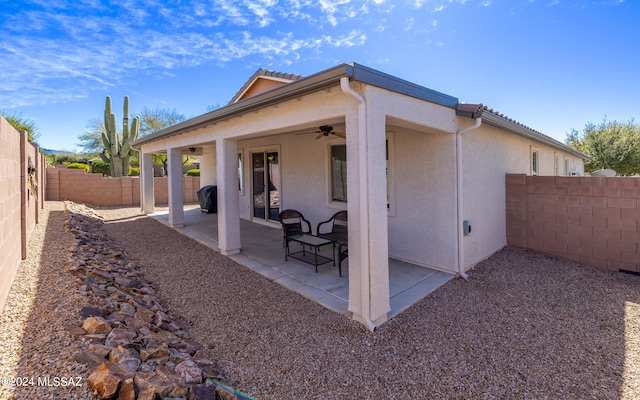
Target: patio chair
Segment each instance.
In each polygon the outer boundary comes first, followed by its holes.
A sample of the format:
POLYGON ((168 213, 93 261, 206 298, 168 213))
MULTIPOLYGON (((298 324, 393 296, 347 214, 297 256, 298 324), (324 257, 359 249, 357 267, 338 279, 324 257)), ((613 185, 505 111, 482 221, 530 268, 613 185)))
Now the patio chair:
POLYGON ((333 249, 334 253, 334 260, 335 258, 335 252, 336 244, 338 247, 338 258, 339 275, 342 276, 341 271, 341 264, 344 259, 348 257, 348 218, 347 211, 339 211, 326 221, 319 223, 316 230, 317 236, 334 241, 333 249))
POLYGON ((317 227, 317 236, 327 239, 332 240, 338 244, 347 244, 348 238, 347 211, 339 211, 326 221, 320 222, 317 227))
POLYGON ((283 247, 288 247, 290 237, 305 233, 312 234, 311 229, 311 225, 309 221, 305 219, 302 213, 293 209, 288 209, 279 213, 279 219, 283 229, 283 247), (306 224, 306 230, 304 229, 306 224))

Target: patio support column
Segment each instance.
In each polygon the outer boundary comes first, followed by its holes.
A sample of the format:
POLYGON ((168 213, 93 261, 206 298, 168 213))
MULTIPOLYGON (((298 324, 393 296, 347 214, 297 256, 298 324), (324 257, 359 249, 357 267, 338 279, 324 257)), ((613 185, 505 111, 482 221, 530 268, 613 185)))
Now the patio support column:
POLYGON ((386 172, 385 156, 386 152, 386 117, 384 111, 373 108, 376 103, 354 95, 360 102, 357 108, 348 111, 345 117, 347 142, 347 163, 349 246, 349 302, 348 309, 352 312, 353 318, 362 322, 371 329, 387 320, 387 314, 390 310, 389 283, 386 172))
POLYGON ((141 166, 140 177, 140 187, 141 211, 145 213, 153 213, 155 205, 154 189, 153 158, 153 154, 141 152, 140 157, 141 166))
POLYGON ((180 148, 171 148, 167 150, 168 158, 168 185, 169 225, 173 227, 184 227, 184 214, 183 191, 182 158, 182 153, 180 148))
POLYGON ((216 141, 216 170, 218 202, 218 246, 221 253, 225 255, 239 254, 241 245, 240 238, 240 224, 238 190, 238 150, 237 141, 224 139, 216 141))

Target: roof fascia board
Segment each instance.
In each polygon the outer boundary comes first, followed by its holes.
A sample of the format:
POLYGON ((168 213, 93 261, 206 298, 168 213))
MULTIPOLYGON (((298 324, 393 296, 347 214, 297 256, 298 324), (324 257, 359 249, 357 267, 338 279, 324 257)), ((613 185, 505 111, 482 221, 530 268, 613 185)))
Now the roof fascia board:
POLYGON ((195 118, 191 119, 136 140, 131 145, 139 146, 145 143, 176 135, 214 123, 219 120, 262 107, 284 101, 290 98, 312 91, 335 84, 341 77, 348 77, 356 81, 440 105, 455 109, 458 104, 458 99, 392 76, 356 63, 347 63, 331 68, 229 105, 195 118))
POLYGON ((132 146, 139 146, 145 143, 173 136, 211 124, 219 120, 253 110, 261 107, 283 101, 301 94, 334 84, 342 77, 346 76, 353 77, 353 67, 347 64, 343 64, 338 66, 276 88, 226 106, 222 108, 218 109, 151 134, 132 142, 132 146))
POLYGON ((353 79, 357 81, 375 86, 412 97, 438 104, 451 108, 455 108, 458 104, 458 99, 452 96, 447 95, 407 81, 361 65, 353 63, 353 79))
POLYGON ((485 110, 482 115, 482 120, 489 124, 506 130, 524 137, 546 144, 570 153, 584 160, 590 161, 591 157, 572 148, 556 140, 532 131, 485 110))

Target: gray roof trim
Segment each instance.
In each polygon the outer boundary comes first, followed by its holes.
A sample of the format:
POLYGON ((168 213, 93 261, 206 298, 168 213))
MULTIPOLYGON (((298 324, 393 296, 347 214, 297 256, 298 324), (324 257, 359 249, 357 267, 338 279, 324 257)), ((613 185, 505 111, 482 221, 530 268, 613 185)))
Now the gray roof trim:
POLYGON ((240 101, 183 122, 138 139, 131 144, 136 147, 140 145, 176 135, 209 125, 219 120, 244 113, 268 105, 284 101, 311 91, 334 85, 344 76, 360 82, 452 108, 458 106, 458 99, 412 83, 355 63, 342 64, 240 101))
POLYGON ((506 130, 524 137, 543 143, 570 153, 586 161, 590 161, 591 157, 568 146, 550 137, 516 122, 512 121, 485 108, 482 114, 482 120, 489 124, 506 130))
POLYGON ((451 108, 456 108, 458 104, 458 99, 452 96, 447 95, 410 82, 358 64, 353 63, 353 76, 354 80, 375 86, 412 97, 448 107, 451 108))

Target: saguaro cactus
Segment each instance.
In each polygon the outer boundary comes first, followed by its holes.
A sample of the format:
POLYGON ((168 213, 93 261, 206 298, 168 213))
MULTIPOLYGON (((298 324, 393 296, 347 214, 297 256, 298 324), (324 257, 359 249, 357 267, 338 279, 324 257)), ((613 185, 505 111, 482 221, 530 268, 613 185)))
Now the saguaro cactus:
POLYGON ((102 160, 110 164, 110 172, 112 177, 128 176, 129 172, 129 162, 134 150, 130 146, 130 142, 135 140, 138 136, 140 129, 140 120, 138 116, 134 118, 130 128, 128 123, 129 115, 129 100, 127 95, 124 99, 122 133, 120 136, 117 131, 115 115, 112 111, 111 100, 110 96, 106 97, 104 116, 104 124, 102 134, 104 149, 100 155, 102 160))

